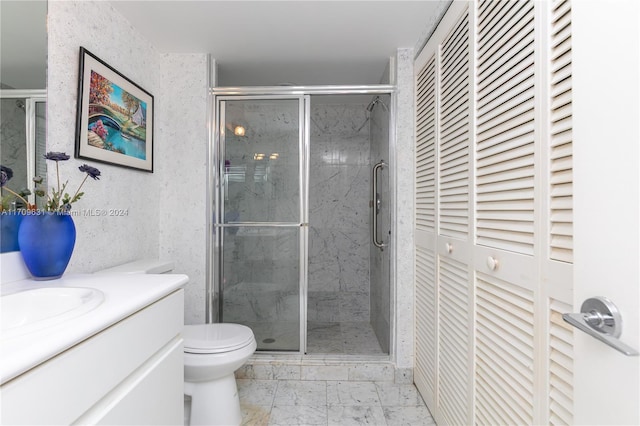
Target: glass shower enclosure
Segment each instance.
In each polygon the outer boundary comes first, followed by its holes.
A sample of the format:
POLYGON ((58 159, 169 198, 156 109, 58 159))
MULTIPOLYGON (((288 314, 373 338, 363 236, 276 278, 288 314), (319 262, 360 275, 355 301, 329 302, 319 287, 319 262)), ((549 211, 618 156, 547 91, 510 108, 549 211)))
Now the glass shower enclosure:
POLYGON ((342 88, 338 86, 283 88, 220 88, 213 91, 214 130, 211 134, 210 224, 210 256, 207 315, 208 321, 245 324, 253 329, 259 352, 337 355, 389 355, 391 344, 391 260, 393 245, 389 245, 393 194, 389 192, 390 182, 392 119, 391 98, 393 86, 342 88))
POLYGON ((307 230, 305 181, 307 150, 304 134, 304 103, 308 101, 305 96, 263 98, 252 96, 218 97, 217 109, 219 128, 215 162, 217 166, 214 232, 217 265, 215 269, 219 287, 220 321, 245 324, 252 328, 260 351, 300 351, 304 345, 304 332, 299 318, 304 318, 303 283, 306 278, 306 246, 307 230))

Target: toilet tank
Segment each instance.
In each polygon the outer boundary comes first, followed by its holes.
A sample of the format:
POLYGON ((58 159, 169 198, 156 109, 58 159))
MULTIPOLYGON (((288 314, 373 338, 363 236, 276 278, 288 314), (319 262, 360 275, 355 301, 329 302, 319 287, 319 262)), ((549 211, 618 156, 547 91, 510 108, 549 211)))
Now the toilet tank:
POLYGON ((174 267, 174 263, 171 261, 164 261, 156 259, 141 259, 94 272, 97 274, 162 274, 171 272, 174 267))

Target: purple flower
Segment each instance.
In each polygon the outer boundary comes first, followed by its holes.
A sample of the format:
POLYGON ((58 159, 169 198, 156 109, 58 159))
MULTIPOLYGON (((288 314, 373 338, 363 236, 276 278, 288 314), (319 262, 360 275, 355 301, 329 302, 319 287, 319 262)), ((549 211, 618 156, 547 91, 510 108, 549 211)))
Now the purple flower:
POLYGON ((49 152, 44 155, 45 160, 46 159, 56 161, 56 162, 69 160, 70 156, 65 153, 59 152, 49 152))
POLYGON ((0 166, 0 187, 3 187, 13 176, 13 172, 11 168, 4 166, 0 166))
MULTIPOLYGON (((27 188, 18 193, 5 186, 8 181, 12 178, 14 174, 11 168, 4 166, 0 166, 0 187, 1 187, 12 195, 17 198, 16 202, 22 202, 23 206, 29 209, 29 202, 23 197, 28 194, 29 196, 30 192, 27 188)), ((3 198, 2 202, 0 206, 0 211, 8 210, 8 206, 4 204, 7 203, 8 205, 7 197, 1 197, 3 198)))
POLYGON ((78 168, 81 172, 85 173, 89 176, 95 180, 99 180, 99 177, 101 173, 97 168, 89 166, 86 164, 83 165, 78 168))

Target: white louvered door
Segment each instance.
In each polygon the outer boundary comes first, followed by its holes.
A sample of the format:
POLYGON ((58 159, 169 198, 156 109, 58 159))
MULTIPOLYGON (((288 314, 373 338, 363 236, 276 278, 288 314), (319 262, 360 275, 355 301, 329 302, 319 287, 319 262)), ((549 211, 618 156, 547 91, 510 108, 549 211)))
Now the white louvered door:
POLYGON ((473 372, 472 357, 472 326, 471 243, 471 228, 473 217, 469 210, 472 200, 470 164, 472 123, 471 96, 471 66, 470 19, 467 4, 455 4, 445 18, 446 24, 439 27, 437 37, 442 42, 429 44, 421 56, 416 75, 416 260, 416 355, 415 380, 429 407, 438 407, 434 415, 438 423, 453 424, 469 424, 473 419, 468 401, 471 397, 473 372), (440 356, 443 352, 450 356, 440 356))
POLYGON ((573 420, 573 330, 562 321, 561 314, 573 310, 572 273, 572 171, 571 10, 569 1, 545 3, 529 1, 481 1, 476 3, 454 2, 416 61, 416 352, 415 382, 439 424, 571 424, 573 420))
POLYGON ((416 194, 415 235, 416 240, 415 267, 416 280, 415 287, 416 318, 415 323, 416 355, 415 359, 414 376, 417 385, 421 390, 422 396, 430 407, 435 406, 437 383, 437 355, 438 349, 436 320, 438 315, 437 306, 435 245, 436 195, 436 95, 435 54, 431 54, 426 60, 416 80, 416 114, 416 181, 415 190, 416 194))
POLYGON ((438 356, 439 386, 437 402, 441 416, 448 424, 467 424, 472 416, 467 403, 471 389, 471 371, 470 354, 472 334, 469 327, 471 323, 469 266, 470 260, 468 249, 471 217, 469 213, 470 199, 470 148, 471 122, 470 97, 471 87, 469 14, 466 9, 458 18, 439 46, 438 52, 439 62, 438 106, 437 110, 438 126, 437 140, 438 154, 438 204, 437 241, 438 277, 437 281, 438 297, 438 350, 450 356, 438 356))

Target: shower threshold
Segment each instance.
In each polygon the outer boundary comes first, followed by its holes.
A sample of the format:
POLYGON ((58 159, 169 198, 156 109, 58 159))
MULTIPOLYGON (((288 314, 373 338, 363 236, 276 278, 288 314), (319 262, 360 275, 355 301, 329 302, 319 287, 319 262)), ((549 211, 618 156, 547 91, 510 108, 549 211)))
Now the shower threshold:
POLYGON ((388 355, 378 356, 354 355, 342 355, 300 354, 263 352, 254 354, 243 367, 236 371, 236 378, 241 379, 270 380, 320 380, 353 381, 398 382, 395 366, 388 355))

